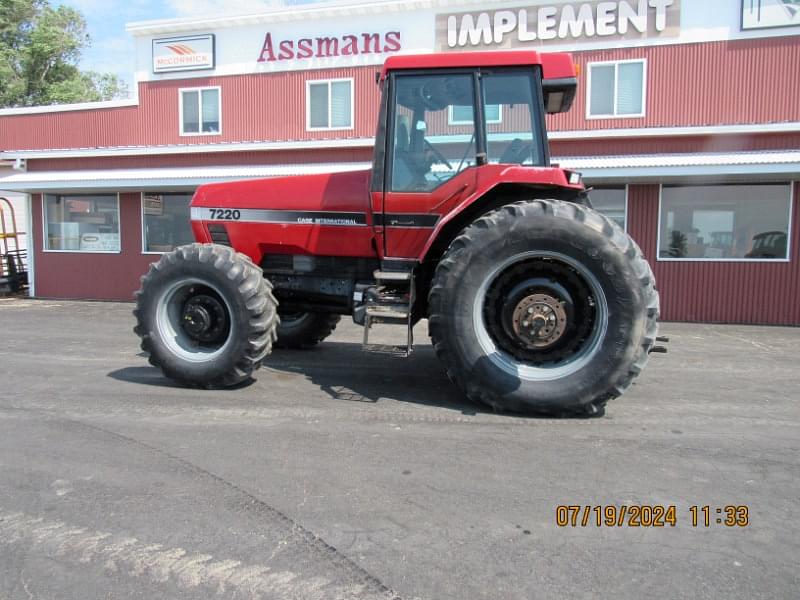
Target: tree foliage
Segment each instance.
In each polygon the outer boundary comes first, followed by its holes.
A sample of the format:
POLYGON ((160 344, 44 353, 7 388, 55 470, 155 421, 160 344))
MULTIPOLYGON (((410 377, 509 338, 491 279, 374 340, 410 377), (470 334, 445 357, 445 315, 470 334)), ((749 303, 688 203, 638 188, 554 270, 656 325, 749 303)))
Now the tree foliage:
POLYGON ((0 107, 43 105, 90 101, 107 100, 127 95, 127 87, 114 75, 79 70, 78 64, 82 51, 91 44, 83 15, 76 9, 61 5, 54 7, 46 0, 0 0, 0 107))

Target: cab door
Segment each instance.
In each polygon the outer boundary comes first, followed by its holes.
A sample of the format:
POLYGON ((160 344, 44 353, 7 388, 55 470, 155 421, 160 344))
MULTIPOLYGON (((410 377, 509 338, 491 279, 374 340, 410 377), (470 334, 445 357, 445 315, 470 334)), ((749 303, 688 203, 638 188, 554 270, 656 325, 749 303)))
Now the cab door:
POLYGON ((383 230, 385 256, 389 258, 414 258, 418 257, 441 217, 445 215, 476 187, 478 132, 475 126, 476 72, 463 70, 448 72, 437 71, 398 73, 391 76, 391 100, 389 104, 383 201, 375 216, 383 230))

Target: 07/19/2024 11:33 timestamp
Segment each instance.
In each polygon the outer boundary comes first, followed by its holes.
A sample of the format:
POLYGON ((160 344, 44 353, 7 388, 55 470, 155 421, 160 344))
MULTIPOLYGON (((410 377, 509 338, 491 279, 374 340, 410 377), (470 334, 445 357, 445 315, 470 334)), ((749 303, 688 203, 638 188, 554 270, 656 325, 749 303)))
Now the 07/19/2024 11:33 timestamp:
MULTIPOLYGON (((676 505, 558 505, 556 509, 556 526, 563 527, 675 527, 681 519, 676 505)), ((685 522, 693 527, 703 527, 722 526, 730 528, 743 528, 750 525, 749 507, 745 505, 726 505, 719 507, 708 505, 692 505, 687 510, 685 522)))

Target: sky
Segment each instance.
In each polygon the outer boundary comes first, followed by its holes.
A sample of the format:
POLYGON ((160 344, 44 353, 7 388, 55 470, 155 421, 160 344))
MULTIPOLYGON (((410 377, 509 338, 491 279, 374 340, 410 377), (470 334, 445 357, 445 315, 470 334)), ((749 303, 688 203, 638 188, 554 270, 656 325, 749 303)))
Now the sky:
POLYGON ((132 37, 124 30, 127 22, 186 17, 207 17, 215 15, 224 15, 257 13, 266 9, 282 6, 313 3, 318 0, 127 0, 123 2, 111 2, 107 0, 52 0, 53 5, 62 4, 76 8, 82 12, 87 20, 88 32, 92 39, 92 46, 85 51, 80 64, 82 69, 114 73, 127 83, 131 94, 134 90, 133 77, 135 66, 134 50, 132 37))

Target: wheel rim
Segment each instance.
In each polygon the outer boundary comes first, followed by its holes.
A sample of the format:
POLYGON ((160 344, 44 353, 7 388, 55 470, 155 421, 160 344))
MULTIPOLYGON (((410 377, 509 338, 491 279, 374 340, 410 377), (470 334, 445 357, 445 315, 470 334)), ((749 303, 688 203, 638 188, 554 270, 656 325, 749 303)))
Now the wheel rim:
POLYGON ((481 348, 492 363, 510 375, 529 381, 549 381, 569 376, 584 367, 597 353, 608 328, 608 307, 605 295, 597 278, 581 263, 561 253, 545 251, 531 251, 510 257, 497 266, 486 276, 475 298, 473 324, 481 348))
POLYGON ((190 362, 201 363, 214 360, 225 351, 234 336, 234 324, 231 318, 231 308, 217 287, 208 282, 193 278, 186 278, 175 282, 159 296, 156 309, 156 327, 161 339, 171 352, 182 359, 190 362))

